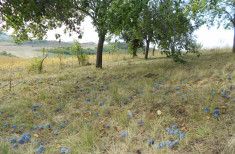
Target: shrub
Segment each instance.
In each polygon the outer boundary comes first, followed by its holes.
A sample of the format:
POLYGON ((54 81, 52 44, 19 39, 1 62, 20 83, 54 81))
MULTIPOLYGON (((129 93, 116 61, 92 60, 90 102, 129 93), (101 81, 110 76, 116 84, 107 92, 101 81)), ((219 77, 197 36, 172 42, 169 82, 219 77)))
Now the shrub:
POLYGON ((48 56, 47 50, 44 48, 40 51, 43 53, 43 57, 41 58, 36 58, 38 57, 33 58, 31 62, 30 63, 29 70, 28 68, 28 73, 34 71, 32 72, 36 72, 41 73, 43 69, 43 63, 44 61, 48 56))
POLYGON ((2 51, 1 53, 0 51, 0 55, 10 57, 15 57, 17 56, 10 54, 12 53, 7 53, 6 51, 2 51))
POLYGON ((89 58, 87 54, 83 52, 83 50, 80 43, 78 41, 74 41, 74 45, 72 46, 70 51, 72 55, 76 56, 78 60, 79 65, 82 64, 83 65, 88 59, 89 58))

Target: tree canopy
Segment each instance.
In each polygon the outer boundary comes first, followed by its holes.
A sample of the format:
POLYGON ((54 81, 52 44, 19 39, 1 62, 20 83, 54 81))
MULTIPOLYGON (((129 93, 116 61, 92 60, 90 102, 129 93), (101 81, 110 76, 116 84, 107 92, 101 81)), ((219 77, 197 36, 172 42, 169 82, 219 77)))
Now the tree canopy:
POLYGON ((135 57, 138 45, 141 44, 141 40, 145 40, 146 46, 145 55, 145 59, 148 59, 148 54, 150 42, 157 44, 159 49, 171 51, 169 52, 172 53, 166 56, 174 58, 175 61, 183 62, 184 61, 180 58, 184 52, 183 51, 196 53, 196 43, 194 38, 193 33, 198 27, 193 25, 191 20, 189 14, 185 8, 186 3, 182 1, 168 0, 153 0, 145 2, 142 6, 142 11, 138 15, 136 22, 135 28, 123 30, 122 35, 125 41, 131 42, 133 46, 132 50, 135 57))
MULTIPOLYGON (((150 42, 158 43, 158 46, 163 49, 168 49, 172 51, 176 57, 181 51, 183 48, 190 52, 189 44, 193 41, 192 37, 192 33, 195 28, 191 24, 187 13, 184 8, 185 4, 180 0, 124 0, 50 0, 16 0, 6 1, 0 0, 0 7, 1 17, 5 24, 2 26, 2 30, 14 29, 13 35, 18 43, 19 43, 25 40, 29 40, 33 38, 44 39, 48 31, 60 27, 65 26, 64 32, 72 35, 72 32, 79 34, 79 38, 82 37, 82 32, 80 28, 81 23, 87 15, 92 19, 92 23, 98 33, 99 39, 97 50, 97 57, 96 68, 102 68, 102 54, 105 37, 109 34, 114 34, 119 35, 125 33, 129 33, 129 36, 132 35, 131 41, 140 45, 143 39, 146 43, 146 54, 145 58, 147 59, 150 42), (176 49, 179 52, 175 52, 176 49)), ((60 39, 60 34, 56 34, 56 38, 60 39)))
POLYGON ((235 0, 192 0, 191 2, 190 0, 191 17, 201 25, 203 24, 207 24, 209 27, 212 26, 217 25, 218 27, 222 25, 226 29, 234 29, 234 36, 233 49, 233 53, 235 53, 235 7, 235 0))

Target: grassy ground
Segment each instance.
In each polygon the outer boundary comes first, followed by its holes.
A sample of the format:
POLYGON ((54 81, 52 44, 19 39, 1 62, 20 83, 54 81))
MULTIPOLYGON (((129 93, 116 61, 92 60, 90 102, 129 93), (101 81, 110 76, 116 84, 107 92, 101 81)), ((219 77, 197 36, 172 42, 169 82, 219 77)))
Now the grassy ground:
POLYGON ((203 51, 200 59, 191 54, 186 57, 188 63, 184 64, 175 63, 171 60, 158 55, 147 60, 140 58, 123 57, 106 59, 102 70, 95 69, 93 65, 81 67, 74 63, 65 62, 62 69, 57 69, 59 64, 45 65, 45 71, 41 74, 27 74, 27 70, 18 68, 7 73, 4 69, 0 81, 0 153, 14 153, 18 154, 33 153, 41 144, 46 148, 45 153, 59 153, 62 147, 68 147, 71 153, 113 153, 194 153, 234 153, 235 141, 235 101, 235 90, 228 88, 232 85, 235 89, 235 55, 228 50, 203 51), (13 149, 8 140, 12 138, 20 139, 22 134, 31 133, 31 142, 20 145, 13 149), (186 138, 179 138, 175 135, 171 135, 166 131, 166 127, 171 127, 174 123, 184 133, 186 138), (156 148, 160 142, 173 141, 179 139, 179 144, 173 148, 164 147, 160 149, 156 148), (215 109, 219 109, 220 117, 216 119, 213 114, 215 109), (9 75, 12 79, 12 89, 9 93, 9 75), (40 126, 44 125, 44 129, 33 130, 34 126, 40 126), (222 97, 222 89, 226 89, 226 97, 222 97), (155 141, 151 147, 147 143, 151 139, 155 141), (208 107, 211 113, 206 114, 203 110, 208 107), (32 112, 33 105, 41 106, 32 112), (45 124, 51 124, 51 129, 45 128, 45 124), (127 133, 126 137, 120 136, 123 132, 127 133), (59 131, 58 135, 53 135, 55 130, 59 131), (61 128, 65 121, 69 123, 61 128), (56 111, 58 107, 62 107, 60 111, 56 111), (17 128, 10 128, 15 124, 17 128), (102 107, 98 104, 103 101, 102 107), (139 120, 144 122, 138 125, 139 120), (6 122, 9 126, 3 127, 6 122), (230 94, 232 98, 227 98, 230 94), (111 128, 106 128, 107 124, 111 128))

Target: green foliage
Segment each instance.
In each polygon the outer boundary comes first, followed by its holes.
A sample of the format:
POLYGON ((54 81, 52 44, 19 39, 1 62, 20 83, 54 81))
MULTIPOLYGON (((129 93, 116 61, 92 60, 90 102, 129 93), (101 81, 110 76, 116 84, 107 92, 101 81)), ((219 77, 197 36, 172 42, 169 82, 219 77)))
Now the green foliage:
POLYGON ((158 44, 158 48, 162 50, 166 50, 171 52, 164 52, 167 56, 168 57, 173 58, 175 62, 179 62, 184 63, 187 61, 183 60, 183 55, 189 53, 189 52, 199 54, 197 50, 196 50, 197 45, 195 39, 193 35, 195 28, 191 23, 190 19, 185 11, 184 5, 179 1, 178 2, 174 1, 166 1, 163 3, 159 4, 158 11, 159 12, 157 15, 160 23, 157 29, 157 35, 155 35, 158 44), (164 9, 167 8, 169 9, 164 9))
POLYGON ((83 52, 83 50, 80 43, 78 41, 74 41, 74 45, 70 48, 70 53, 75 56, 76 56, 78 61, 79 65, 82 64, 84 64, 88 59, 89 58, 87 54, 83 52))
POLYGON ((128 44, 128 49, 129 53, 133 55, 133 57, 137 56, 137 54, 138 48, 142 48, 143 46, 143 41, 142 41, 139 39, 135 39, 131 40, 128 44))
POLYGON ((41 51, 43 55, 43 56, 44 57, 40 58, 35 57, 31 60, 30 65, 28 69, 28 73, 30 72, 34 72, 41 73, 43 69, 43 64, 44 60, 48 57, 48 53, 46 49, 44 47, 41 51))
POLYGON ((191 16, 191 18, 195 20, 196 26, 198 23, 198 27, 199 26, 203 24, 207 24, 208 27, 213 26, 217 24, 218 27, 222 25, 226 29, 234 29, 234 34, 233 49, 233 53, 235 53, 235 6, 235 0, 218 0, 214 1, 210 0, 200 0, 202 1, 196 0, 191 0, 190 3, 188 11, 191 16))
POLYGON ((193 36, 193 32, 198 27, 194 27, 191 23, 191 20, 188 15, 185 9, 185 3, 182 1, 165 0, 161 1, 155 0, 150 1, 146 0, 141 2, 140 8, 142 8, 140 12, 138 12, 138 16, 135 14, 129 15, 130 18, 133 19, 134 27, 129 26, 129 30, 124 28, 121 33, 122 37, 129 45, 129 50, 133 56, 137 55, 136 53, 138 48, 142 48, 144 45, 144 40, 146 43, 146 52, 145 58, 147 59, 148 55, 149 43, 151 42, 158 45, 158 48, 162 50, 167 50, 172 52, 166 52, 168 57, 172 58, 178 62, 186 62, 182 59, 184 54, 190 52, 197 53, 195 46, 195 40, 193 36))
POLYGON ((132 29, 129 31, 123 31, 121 35, 121 38, 124 39, 127 44, 128 42, 128 49, 129 53, 133 55, 133 57, 137 56, 137 52, 138 48, 140 48, 144 46, 143 38, 141 37, 136 36, 137 33, 136 30, 132 29))
MULTIPOLYGON (((87 15, 92 19, 92 23, 97 31, 101 41, 97 49, 97 55, 99 55, 96 66, 102 68, 102 50, 104 42, 105 35, 110 32, 110 33, 114 33, 118 27, 119 23, 116 19, 114 25, 111 21, 115 18, 109 14, 124 15, 122 7, 117 7, 113 10, 113 3, 118 3, 123 1, 108 1, 86 0, 49 0, 45 1, 25 0, 19 1, 1 1, 0 4, 2 19, 5 23, 0 30, 8 30, 12 27, 14 30, 13 35, 17 43, 21 43, 25 40, 30 40, 33 38, 37 38, 40 40, 44 39, 46 35, 48 30, 59 28, 65 25, 64 33, 69 33, 70 37, 74 31, 78 34, 81 39, 82 35, 80 28, 81 23, 87 15)), ((56 39, 59 39, 61 35, 59 34, 55 34, 56 39)), ((134 11, 136 7, 132 7, 134 11)), ((128 4, 128 1, 124 2, 128 4)), ((138 3, 132 1, 132 3, 138 3)))
POLYGON ((59 57, 60 64, 60 68, 62 68, 62 59, 66 56, 64 54, 64 50, 59 50, 59 48, 56 48, 56 55, 58 59, 59 57))
POLYGON ((42 71, 41 68, 43 68, 39 66, 41 66, 41 59, 36 57, 35 57, 30 61, 30 65, 28 69, 28 72, 36 72, 40 73, 42 71))
POLYGON ((225 29, 233 29, 231 28, 235 27, 235 12, 234 14, 235 6, 235 1, 233 0, 218 0, 214 1, 208 0, 191 0, 190 3, 189 9, 188 10, 190 13, 191 17, 199 23, 201 23, 201 25, 205 23, 209 26, 212 26, 216 24, 219 26, 222 24, 223 25, 225 29))
MULTIPOLYGON (((13 35, 17 43, 21 43, 25 40, 30 40, 33 38, 37 38, 40 40, 44 39, 44 36, 46 36, 47 31, 53 29, 61 27, 62 25, 66 25, 65 33, 67 30, 74 31, 80 34, 80 29, 75 25, 80 25, 81 21, 86 17, 82 14, 74 10, 78 4, 74 4, 80 2, 68 0, 46 1, 23 0, 21 1, 1 1, 0 4, 2 19, 5 22, 2 27, 2 30, 9 30, 11 27, 14 30, 13 35)), ((56 38, 60 38, 60 34, 56 34, 56 38)))
MULTIPOLYGON (((62 52, 66 55, 72 55, 70 51, 72 47, 60 47, 56 48, 48 49, 48 53, 52 53, 56 54, 58 51, 61 52, 62 52)), ((83 52, 87 54, 88 55, 92 55, 96 54, 96 51, 94 49, 88 48, 83 48, 83 52)))
POLYGON ((235 11, 234 13, 235 7, 235 0, 218 0, 214 1, 210 0, 200 0, 202 1, 196 0, 192 0, 191 2, 190 0, 190 5, 188 7, 188 11, 192 19, 194 19, 197 26, 200 26, 204 24, 207 24, 208 27, 213 26, 217 24, 218 27, 222 25, 226 29, 234 29, 234 33, 233 38, 234 36, 233 47, 233 53, 235 53, 235 11))
MULTIPOLYGON (((13 34, 19 44, 24 40, 29 40, 33 38, 43 39, 47 32, 49 30, 65 26, 64 32, 72 36, 72 32, 76 32, 80 38, 82 34, 80 28, 81 23, 86 16, 88 16, 92 19, 92 23, 98 33, 100 40, 99 45, 97 48, 97 67, 102 67, 102 52, 104 39, 107 34, 114 34, 119 35, 123 33, 127 33, 129 41, 125 41, 128 43, 131 42, 129 47, 133 50, 132 55, 136 56, 137 49, 143 46, 143 41, 150 42, 158 43, 160 48, 173 50, 171 51, 176 56, 184 49, 190 52, 192 48, 188 49, 192 40, 192 36, 193 28, 188 19, 188 12, 184 9, 186 5, 184 1, 178 0, 129 0, 125 1, 121 0, 102 1, 92 0, 55 0, 46 0, 42 1, 28 0, 22 0, 20 1, 8 1, 0 2, 0 6, 2 15, 2 19, 6 24, 2 26, 4 30, 15 29, 13 34)), ((56 38, 60 39, 60 34, 56 34, 56 38)))
POLYGON ((107 46, 106 44, 103 49, 103 52, 105 53, 109 53, 113 54, 116 53, 120 53, 124 54, 122 53, 127 53, 128 49, 128 44, 124 42, 119 42, 118 40, 114 40, 116 41, 114 42, 109 41, 107 46))
POLYGON ((2 51, 1 53, 0 51, 0 56, 15 57, 17 57, 17 56, 10 54, 12 53, 7 53, 6 51, 2 51))

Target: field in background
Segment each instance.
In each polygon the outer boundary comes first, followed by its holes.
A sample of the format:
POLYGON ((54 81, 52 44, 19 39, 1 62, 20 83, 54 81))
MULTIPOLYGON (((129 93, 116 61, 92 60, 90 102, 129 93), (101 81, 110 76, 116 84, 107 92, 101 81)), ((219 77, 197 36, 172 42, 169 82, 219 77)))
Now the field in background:
MULTIPOLYGON (((46 149, 45 153, 59 153, 62 147, 69 148, 71 153, 110 153, 115 154, 124 153, 157 153, 161 154, 170 153, 180 154, 199 153, 235 153, 235 104, 233 100, 235 96, 235 56, 230 49, 214 49, 216 50, 202 51, 201 58, 191 54, 185 56, 186 64, 178 64, 158 53, 146 61, 140 52, 138 58, 133 58, 127 55, 104 55, 103 69, 95 69, 95 56, 91 56, 89 61, 92 65, 78 66, 76 59, 69 58, 63 59, 63 68, 59 69, 59 58, 46 59, 45 69, 41 74, 33 73, 27 73, 27 69, 30 59, 19 61, 15 60, 12 71, 7 68, 0 70, 0 141, 0 153, 31 154, 42 144, 46 149), (20 139, 21 134, 32 133, 31 141, 14 149, 9 142, 10 138, 20 139), (177 125, 179 130, 184 132, 185 137, 180 139, 175 135, 170 135, 166 129, 174 124, 177 125), (179 144, 172 149, 167 146, 160 149, 158 147, 161 142, 171 141, 179 139, 179 144), (214 118, 214 109, 219 109, 220 118, 214 118), (44 125, 44 129, 33 130, 34 126, 40 126, 44 125), (12 88, 9 93, 10 77, 12 82, 12 88), (154 140, 154 144, 149 146, 149 139, 154 140), (45 128, 45 124, 51 124, 51 129, 45 128), (40 105, 36 110, 32 110, 34 105, 40 105), (209 108, 209 113, 204 113, 204 108, 209 108), (124 132, 128 133, 126 137, 120 136, 124 132), (9 127, 4 127, 4 123, 9 123, 9 127), (54 135, 55 130, 59 130, 58 135, 54 135), (65 121, 69 123, 62 127, 61 126, 65 121), (103 106, 97 103, 104 101, 103 106), (62 107, 60 111, 56 111, 58 107, 62 107), (15 124, 18 128, 10 128, 15 124), (139 119, 143 122, 139 125, 139 119)), ((1 66, 10 66, 5 63, 1 66)))
MULTIPOLYGON (((10 53, 20 58, 29 58, 38 57, 42 55, 43 54, 39 51, 44 47, 47 49, 49 49, 57 47, 64 47, 69 46, 73 43, 66 43, 64 42, 60 43, 57 41, 47 41, 40 43, 36 42, 38 41, 31 42, 27 42, 23 44, 19 45, 16 44, 11 42, 1 42, 0 40, 0 52, 5 51, 8 53, 10 53)), ((82 43, 82 47, 85 48, 89 48, 94 49, 96 46, 96 44, 91 42, 89 43, 82 43)), ((1 60, 0 62, 1 64, 1 60)))

